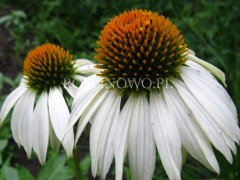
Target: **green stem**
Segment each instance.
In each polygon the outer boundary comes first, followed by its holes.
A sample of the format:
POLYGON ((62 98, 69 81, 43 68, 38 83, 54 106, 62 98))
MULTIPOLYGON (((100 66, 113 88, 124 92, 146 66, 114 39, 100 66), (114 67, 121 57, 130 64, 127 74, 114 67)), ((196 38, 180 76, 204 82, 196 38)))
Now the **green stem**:
POLYGON ((79 159, 78 155, 77 148, 74 148, 73 153, 73 160, 76 173, 76 176, 77 180, 83 180, 83 177, 81 169, 79 165, 80 160, 79 159))

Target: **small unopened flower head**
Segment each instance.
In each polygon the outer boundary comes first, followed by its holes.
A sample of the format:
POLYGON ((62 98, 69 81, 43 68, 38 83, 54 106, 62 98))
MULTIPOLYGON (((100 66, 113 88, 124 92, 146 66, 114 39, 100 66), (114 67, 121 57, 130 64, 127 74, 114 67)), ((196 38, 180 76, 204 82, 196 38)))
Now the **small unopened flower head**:
MULTIPOLYGON (((169 19, 147 10, 131 10, 123 13, 110 20, 104 28, 98 44, 100 47, 95 50, 99 53, 95 57, 100 64, 98 68, 105 69, 99 75, 110 80, 114 85, 114 81, 120 78, 135 78, 139 79, 144 78, 149 78, 153 84, 156 84, 158 78, 178 77, 179 73, 176 68, 180 65, 184 63, 186 59, 184 54, 187 50, 183 35, 181 34, 179 30, 169 19)), ((126 88, 126 90, 135 91, 147 89, 139 87, 131 88, 126 88)), ((148 86, 146 83, 144 86, 148 86)))
POLYGON ((73 79, 74 71, 75 71, 74 64, 72 60, 73 56, 66 50, 59 46, 52 44, 47 43, 37 47, 31 51, 29 53, 26 58, 24 62, 23 73, 27 80, 27 85, 31 88, 38 91, 47 90, 53 87, 62 87, 64 79, 73 79))

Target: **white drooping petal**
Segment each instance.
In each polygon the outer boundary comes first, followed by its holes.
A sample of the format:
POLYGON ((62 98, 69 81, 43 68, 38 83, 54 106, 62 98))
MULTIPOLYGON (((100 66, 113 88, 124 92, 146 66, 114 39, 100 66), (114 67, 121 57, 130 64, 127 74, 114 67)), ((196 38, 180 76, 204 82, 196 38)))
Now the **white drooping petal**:
POLYGON ((101 70, 95 67, 97 65, 95 64, 91 61, 86 59, 79 59, 75 61, 74 67, 76 68, 77 72, 79 72, 81 74, 89 76, 90 75, 100 73, 101 70))
POLYGON ((93 62, 87 59, 77 59, 73 61, 75 62, 74 66, 81 67, 82 66, 95 64, 93 62))
POLYGON ((165 101, 163 97, 162 92, 157 93, 159 92, 152 91, 151 93, 150 91, 150 117, 151 117, 153 133, 154 137, 160 157, 161 161, 166 172, 170 180, 171 179, 181 179, 180 174, 181 167, 182 161, 181 146, 181 142, 179 134, 173 118, 170 111, 167 109, 165 101))
POLYGON ((116 180, 120 180, 122 179, 123 169, 123 165, 125 157, 127 150, 129 130, 132 119, 132 115, 134 106, 135 106, 134 102, 135 102, 137 97, 133 96, 135 95, 130 95, 130 96, 123 108, 120 115, 119 119, 117 123, 116 134, 114 146, 114 151, 116 171, 116 180))
POLYGON ((134 107, 133 112, 131 125, 129 135, 128 150, 128 154, 131 172, 131 179, 136 180, 151 180, 154 174, 156 154, 155 144, 152 131, 150 119, 149 104, 146 97, 142 94, 143 95, 140 94, 137 99, 134 103, 134 107))
POLYGON ((62 144, 66 152, 68 157, 71 157, 74 145, 74 139, 73 128, 72 128, 68 131, 67 132, 68 122, 70 117, 70 113, 65 100, 62 94, 61 89, 55 88, 51 88, 49 92, 49 113, 51 121, 52 126, 57 137, 61 142, 62 140, 62 144))
POLYGON ((70 117, 70 113, 65 100, 61 92, 58 88, 51 88, 49 91, 48 101, 49 109, 49 113, 51 122, 55 133, 57 137, 60 141, 62 141, 65 135, 67 129, 69 117, 70 117))
POLYGON ((204 134, 198 124, 197 124, 181 98, 180 97, 177 92, 174 88, 163 88, 164 92, 164 96, 166 100, 167 105, 169 109, 174 116, 174 119, 177 125, 178 129, 183 145, 189 154, 200 162, 204 165, 209 169, 218 173, 220 173, 220 169, 209 141, 204 134))
POLYGON ((98 174, 100 174, 104 179, 103 174, 104 158, 110 154, 106 154, 106 147, 109 140, 112 140, 109 136, 110 131, 112 126, 115 114, 120 108, 120 101, 121 101, 120 97, 117 97, 116 93, 113 91, 107 94, 104 102, 99 108, 96 112, 94 116, 92 125, 90 133, 90 151, 92 162, 92 173, 94 177, 98 174))
POLYGON ((102 93, 102 94, 100 93, 96 96, 95 97, 92 101, 88 106, 85 111, 82 115, 80 119, 79 120, 77 130, 76 132, 75 145, 77 144, 78 140, 80 137, 87 124, 93 116, 95 112, 100 105, 104 100, 106 96, 109 92, 108 90, 107 90, 102 93))
POLYGON ((14 108, 11 121, 11 126, 12 134, 14 139, 18 144, 19 145, 23 145, 26 151, 28 156, 30 156, 31 152, 32 145, 31 144, 31 140, 28 139, 31 137, 31 132, 30 134, 31 129, 31 125, 30 128, 28 123, 31 123, 32 119, 33 108, 34 98, 35 97, 30 90, 26 90, 21 96, 18 100, 14 108))
POLYGON ((226 88, 227 86, 225 82, 225 75, 221 70, 209 63, 200 59, 197 57, 191 54, 187 54, 189 55, 185 55, 187 56, 185 57, 193 61, 194 61, 199 64, 206 68, 206 69, 218 78, 219 78, 226 88))
POLYGON ((30 157, 32 148, 32 139, 33 133, 32 129, 33 117, 34 106, 35 96, 35 92, 31 91, 32 90, 27 90, 22 97, 21 100, 18 101, 17 105, 19 104, 21 111, 18 118, 19 123, 20 127, 19 132, 19 140, 21 144, 24 148, 27 153, 27 156, 30 157))
POLYGON ((222 134, 226 144, 227 144, 227 145, 232 151, 236 156, 237 153, 237 149, 234 141, 231 139, 230 138, 228 135, 224 134, 222 134))
POLYGON ((102 168, 102 173, 103 173, 102 177, 105 178, 107 173, 109 170, 113 160, 114 156, 114 145, 116 133, 117 127, 118 129, 118 124, 120 113, 120 106, 121 100, 119 99, 118 109, 117 107, 115 113, 115 114, 113 118, 113 121, 108 137, 109 135, 108 140, 106 146, 105 156, 104 156, 102 168))
POLYGON ((62 144, 65 150, 68 157, 68 158, 72 157, 73 150, 74 146, 74 135, 73 128, 67 132, 66 133, 64 138, 62 142, 62 144))
POLYGON ((80 80, 78 81, 83 82, 87 77, 88 76, 79 75, 75 74, 74 77, 75 80, 80 80))
POLYGON ((233 161, 232 156, 230 151, 224 139, 223 134, 224 133, 210 116, 201 105, 195 98, 190 91, 185 85, 184 83, 179 80, 174 79, 171 81, 178 91, 178 92, 188 107, 189 110, 191 115, 193 115, 199 125, 208 138, 215 147, 217 149, 225 156, 230 163, 233 161))
POLYGON ((65 80, 64 85, 64 89, 66 89, 66 90, 72 98, 74 98, 76 94, 78 87, 75 85, 74 84, 72 81, 71 83, 69 79, 69 81, 65 80))
POLYGON ((93 91, 92 91, 86 96, 79 97, 79 100, 75 105, 72 110, 68 127, 69 128, 73 127, 73 126, 81 116, 84 113, 91 103, 97 101, 100 96, 101 98, 102 93, 104 92, 102 88, 100 87, 93 91))
POLYGON ((102 80, 102 79, 94 75, 93 75, 84 80, 82 84, 78 90, 74 99, 72 107, 72 110, 68 126, 68 130, 73 127, 73 126, 77 121, 92 101, 98 99, 98 96, 103 93, 103 89, 100 83, 102 80))
POLYGON ((195 52, 192 50, 187 48, 187 52, 188 54, 195 55, 195 52))
POLYGON ((0 113, 0 125, 4 121, 9 112, 20 97, 26 92, 27 88, 28 87, 23 86, 19 86, 19 87, 15 89, 12 93, 8 95, 2 106, 0 113))
POLYGON ((28 77, 24 75, 23 76, 20 82, 19 87, 21 86, 25 86, 25 88, 28 81, 28 77))
POLYGON ((59 148, 61 144, 61 143, 57 137, 52 126, 51 121, 49 121, 49 129, 50 143, 53 150, 57 151, 59 148))
MULTIPOLYGON (((16 104, 14 110, 13 108, 12 118, 10 124, 11 122, 11 129, 13 138, 18 145, 19 147, 21 144, 19 138, 19 134, 21 133, 20 129, 20 125, 21 121, 19 121, 19 116, 21 112, 22 108, 22 105, 16 104)), ((23 102, 25 103, 27 102, 23 102)), ((22 104, 24 105, 26 104, 22 104)), ((21 101, 21 98, 20 99, 21 101)))
POLYGON ((46 156, 48 147, 49 137, 49 121, 48 102, 48 96, 47 92, 42 92, 38 101, 35 108, 33 118, 33 148, 37 154, 39 160, 41 164, 45 164, 46 156))
POLYGON ((101 87, 101 86, 100 82, 101 83, 103 79, 101 77, 94 75, 92 75, 90 76, 83 81, 81 85, 78 89, 72 105, 72 109, 75 105, 77 101, 78 103, 79 99, 79 98, 83 98, 83 95, 86 96, 91 92, 96 90, 97 88, 101 87))
MULTIPOLYGON (((202 78, 200 77, 197 78, 200 79, 203 81, 205 77, 208 77, 208 79, 210 82, 214 84, 209 87, 212 90, 210 91, 214 91, 219 92, 214 95, 218 96, 221 100, 221 97, 223 102, 224 100, 225 104, 227 104, 234 115, 235 116, 237 116, 237 111, 235 106, 231 99, 231 98, 225 89, 216 81, 215 77, 210 74, 212 73, 210 73, 205 69, 198 64, 190 60, 185 63, 191 67, 191 69, 196 69, 195 74, 200 74, 199 72, 200 70, 202 78)), ((237 122, 237 119, 236 120, 237 122)))
POLYGON ((90 64, 92 65, 88 65, 82 66, 77 68, 77 71, 82 74, 88 76, 93 74, 97 74, 101 72, 101 70, 95 67, 97 65, 95 64, 90 64))
MULTIPOLYGON (((184 82, 205 110, 212 118, 218 125, 225 134, 230 137, 233 141, 238 142, 240 138, 240 130, 237 124, 237 116, 234 104, 228 95, 225 98, 226 91, 213 77, 188 67, 182 67, 181 70, 182 73, 181 76, 184 82)), ((233 149, 235 148, 231 146, 233 149)))
POLYGON ((187 60, 185 63, 185 65, 186 65, 197 70, 210 75, 211 73, 209 71, 199 64, 191 60, 187 60))

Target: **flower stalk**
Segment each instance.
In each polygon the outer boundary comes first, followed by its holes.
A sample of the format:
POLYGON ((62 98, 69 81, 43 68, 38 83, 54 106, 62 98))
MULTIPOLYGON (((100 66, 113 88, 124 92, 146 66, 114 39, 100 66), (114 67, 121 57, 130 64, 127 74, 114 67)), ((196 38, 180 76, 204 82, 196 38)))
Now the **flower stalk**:
POLYGON ((73 151, 73 161, 76 174, 76 176, 77 180, 83 180, 83 177, 80 165, 79 164, 80 160, 79 160, 77 148, 74 148, 73 151))

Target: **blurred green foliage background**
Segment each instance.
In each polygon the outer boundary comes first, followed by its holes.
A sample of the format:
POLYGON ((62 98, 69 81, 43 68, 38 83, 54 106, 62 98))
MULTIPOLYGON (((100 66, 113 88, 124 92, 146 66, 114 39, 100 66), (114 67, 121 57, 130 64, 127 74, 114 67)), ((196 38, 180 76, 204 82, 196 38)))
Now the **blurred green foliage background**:
MULTIPOLYGON (((194 1, 188 0, 78 0, 0 0, 0 7, 0 107, 7 94, 18 85, 21 74, 22 63, 29 50, 43 43, 48 42, 58 44, 69 50, 73 54, 75 58, 85 58, 92 59, 95 54, 94 50, 97 46, 96 42, 104 26, 109 19, 122 12, 134 8, 139 8, 151 10, 168 17, 178 26, 184 36, 189 47, 195 52, 197 56, 215 65, 225 72, 228 86, 227 89, 230 95, 237 106, 238 112, 240 112, 240 1, 232 0, 213 0, 215 1, 201 0, 194 1)), ((22 149, 18 149, 11 136, 9 118, 0 129, 0 179, 7 179, 11 180, 20 179, 57 179, 59 180, 74 179, 75 175, 72 161, 67 159, 62 151, 58 152, 49 151, 48 160, 46 165, 41 167, 33 154, 32 160, 27 160, 22 149)), ((238 155, 234 157, 234 161, 231 166, 220 153, 216 151, 217 156, 221 169, 221 175, 214 174, 202 166, 190 157, 188 156, 182 172, 182 179, 208 179, 212 178, 221 179, 240 179, 240 149, 238 146, 238 155)), ((80 164, 87 179, 92 179, 90 171, 90 162, 88 146, 88 130, 86 130, 78 146, 81 158, 80 164)), ((154 179, 158 180, 167 178, 158 157, 155 172, 154 179)), ((127 162, 124 171, 124 178, 129 180, 130 176, 127 162)), ((110 171, 108 179, 114 179, 114 167, 110 171)))

